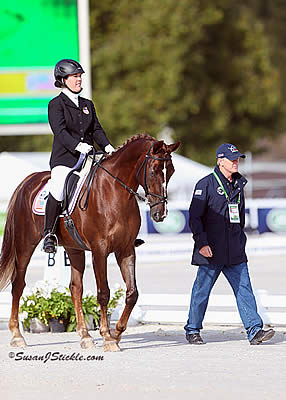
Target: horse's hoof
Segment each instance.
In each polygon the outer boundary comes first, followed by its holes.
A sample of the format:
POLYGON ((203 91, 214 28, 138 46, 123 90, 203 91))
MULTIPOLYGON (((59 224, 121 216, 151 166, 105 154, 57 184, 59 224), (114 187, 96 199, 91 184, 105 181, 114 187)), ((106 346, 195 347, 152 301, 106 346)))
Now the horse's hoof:
POLYGON ((13 337, 10 343, 10 346, 15 347, 26 347, 26 343, 23 337, 13 337))
POLYGON ((82 349, 88 349, 94 347, 94 342, 92 337, 84 337, 86 338, 82 338, 80 342, 80 345, 82 349))
POLYGON ((120 347, 118 345, 115 341, 111 341, 109 342, 105 342, 104 345, 104 352, 116 352, 120 351, 120 347))

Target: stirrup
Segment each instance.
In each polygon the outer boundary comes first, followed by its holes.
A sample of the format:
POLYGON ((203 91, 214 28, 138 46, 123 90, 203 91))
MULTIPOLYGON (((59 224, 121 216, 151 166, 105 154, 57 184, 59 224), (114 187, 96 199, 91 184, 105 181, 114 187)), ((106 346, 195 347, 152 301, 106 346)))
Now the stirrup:
POLYGON ((44 237, 43 245, 41 250, 46 253, 57 253, 58 242, 58 238, 57 237, 54 233, 50 232, 44 237), (46 251, 45 248, 45 242, 50 236, 54 244, 50 244, 49 246, 53 246, 54 247, 54 251, 46 251))

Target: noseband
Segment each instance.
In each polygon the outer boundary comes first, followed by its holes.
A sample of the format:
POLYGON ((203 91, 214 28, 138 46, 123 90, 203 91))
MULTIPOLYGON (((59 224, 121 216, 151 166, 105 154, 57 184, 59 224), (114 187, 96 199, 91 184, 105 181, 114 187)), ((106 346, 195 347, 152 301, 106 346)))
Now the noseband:
POLYGON ((138 170, 136 174, 136 178, 138 182, 138 177, 142 169, 143 169, 143 188, 145 192, 146 199, 148 195, 150 195, 160 199, 159 201, 153 204, 152 204, 148 201, 147 203, 150 207, 150 209, 155 206, 161 203, 167 203, 167 196, 163 196, 149 191, 147 184, 147 178, 146 180, 147 173, 147 169, 148 161, 151 159, 161 161, 166 161, 171 160, 171 156, 167 157, 155 157, 150 155, 151 150, 156 143, 158 143, 157 141, 151 145, 145 157, 138 170))

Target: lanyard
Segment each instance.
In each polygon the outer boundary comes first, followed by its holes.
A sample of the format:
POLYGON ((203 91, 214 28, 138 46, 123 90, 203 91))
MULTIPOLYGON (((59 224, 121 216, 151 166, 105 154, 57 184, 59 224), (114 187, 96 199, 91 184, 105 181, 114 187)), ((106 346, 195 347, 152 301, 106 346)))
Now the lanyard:
MULTIPOLYGON (((217 172, 213 171, 213 175, 214 175, 218 183, 223 191, 226 198, 228 202, 230 202, 229 199, 229 197, 219 177, 216 173, 217 172)), ((241 203, 240 202, 240 194, 239 192, 238 200, 237 204, 241 203)))

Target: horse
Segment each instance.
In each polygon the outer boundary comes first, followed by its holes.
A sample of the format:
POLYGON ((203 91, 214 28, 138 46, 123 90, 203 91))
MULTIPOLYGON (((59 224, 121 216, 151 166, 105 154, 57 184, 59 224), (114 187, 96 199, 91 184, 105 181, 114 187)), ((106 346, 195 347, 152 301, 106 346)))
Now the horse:
MULTIPOLYGON (((89 195, 88 206, 85 210, 76 206, 72 214, 72 219, 85 245, 92 253, 92 261, 97 287, 97 297, 101 314, 99 331, 103 339, 103 351, 120 351, 119 344, 122 334, 126 329, 128 320, 138 298, 135 274, 135 241, 138 234, 141 222, 139 209, 136 197, 139 184, 144 188, 145 198, 149 205, 151 218, 157 222, 163 221, 167 214, 167 184, 174 171, 171 155, 179 146, 180 142, 169 145, 146 134, 137 134, 129 139, 113 153, 107 156, 94 176, 89 195), (110 253, 114 253, 126 287, 125 306, 114 330, 110 330, 107 314, 107 306, 110 296, 110 291, 107 278, 107 258, 110 253)), ((32 208, 33 201, 40 189, 50 179, 50 171, 45 171, 31 174, 22 181, 16 189, 9 202, 0 258, 0 291, 12 282, 12 304, 9 328, 12 334, 10 345, 14 347, 26 347, 26 342, 20 331, 18 318, 19 310, 19 302, 26 284, 25 279, 26 270, 33 253, 43 237, 44 217, 33 213, 32 208)), ((84 349, 94 346, 93 340, 88 331, 84 318, 81 301, 83 292, 83 276, 85 268, 85 251, 71 238, 64 225, 63 218, 60 218, 56 234, 59 244, 63 246, 70 260, 71 270, 70 290, 75 309, 77 324, 76 330, 80 337, 80 346, 84 349)))

